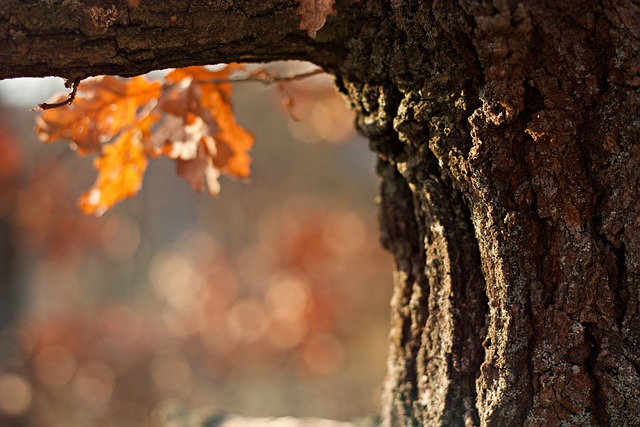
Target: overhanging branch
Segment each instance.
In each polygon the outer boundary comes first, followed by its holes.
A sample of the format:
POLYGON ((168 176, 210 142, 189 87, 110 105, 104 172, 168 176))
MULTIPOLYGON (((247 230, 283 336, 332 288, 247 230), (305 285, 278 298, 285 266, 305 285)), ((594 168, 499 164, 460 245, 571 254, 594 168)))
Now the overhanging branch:
POLYGON ((321 65, 335 63, 354 27, 349 20, 357 9, 350 0, 339 1, 335 8, 340 10, 337 17, 331 17, 315 40, 299 29, 300 20, 296 13, 297 4, 295 0, 196 1, 174 0, 142 0, 134 8, 126 1, 72 0, 3 0, 0 5, 0 78, 58 76, 72 80, 103 74, 129 76, 141 74, 157 69, 237 61, 244 62, 259 62, 289 59, 311 60, 321 65))

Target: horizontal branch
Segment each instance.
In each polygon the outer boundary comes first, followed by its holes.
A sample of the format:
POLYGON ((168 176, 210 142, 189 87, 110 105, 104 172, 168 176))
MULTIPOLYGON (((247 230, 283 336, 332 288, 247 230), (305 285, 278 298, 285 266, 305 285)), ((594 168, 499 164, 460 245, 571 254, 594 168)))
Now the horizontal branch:
POLYGON ((128 76, 136 75, 159 69, 230 62, 260 62, 291 59, 310 60, 321 65, 335 63, 345 50, 344 46, 354 29, 352 20, 357 13, 357 8, 351 0, 338 1, 335 7, 340 13, 330 18, 315 40, 299 29, 300 17, 296 15, 298 4, 295 0, 194 1, 176 0, 109 1, 87 0, 2 0, 0 6, 0 78, 58 76, 74 81, 90 76, 104 74, 128 76))

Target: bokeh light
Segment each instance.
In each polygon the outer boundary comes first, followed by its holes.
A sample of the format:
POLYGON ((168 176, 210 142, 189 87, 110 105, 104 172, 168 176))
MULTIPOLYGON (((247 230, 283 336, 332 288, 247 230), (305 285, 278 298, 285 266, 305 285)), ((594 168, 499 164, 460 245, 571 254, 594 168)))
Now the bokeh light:
POLYGON ((60 388, 68 384, 75 375, 77 368, 77 362, 74 354, 68 349, 62 345, 55 344, 51 344, 40 349, 34 358, 34 369, 37 376, 46 386, 55 389, 60 388))
POLYGON ((14 417, 24 414, 28 409, 31 403, 32 395, 32 390, 30 384, 24 377, 13 373, 0 374, 0 411, 7 415, 14 417))
POLYGON ((344 346, 336 337, 329 334, 322 334, 313 337, 305 344, 303 351, 303 358, 307 368, 312 372, 317 374, 324 375, 336 372, 341 368, 344 362, 345 354, 344 346))
POLYGON ((150 365, 150 369, 154 384, 162 394, 169 396, 183 396, 188 392, 192 382, 192 370, 189 362, 183 354, 177 351, 165 351, 155 354, 150 365))

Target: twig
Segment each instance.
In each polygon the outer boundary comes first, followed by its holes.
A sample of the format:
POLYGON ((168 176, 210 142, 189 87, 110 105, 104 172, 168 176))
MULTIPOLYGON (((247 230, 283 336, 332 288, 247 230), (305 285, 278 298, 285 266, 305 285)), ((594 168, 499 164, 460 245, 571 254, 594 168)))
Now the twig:
MULTIPOLYGON (((71 89, 72 89, 70 93, 66 99, 60 102, 54 103, 44 103, 38 104, 38 106, 35 110, 45 110, 62 107, 63 106, 70 105, 74 100, 76 96, 79 83, 82 79, 78 78, 71 83, 71 89)), ((70 87, 66 83, 65 86, 70 87)))
POLYGON ((324 73, 326 72, 319 68, 306 72, 288 76, 277 76, 270 74, 264 70, 260 70, 245 77, 235 78, 225 78, 206 80, 195 80, 196 83, 203 84, 237 83, 250 82, 258 82, 266 84, 270 84, 278 82, 282 82, 300 80, 324 73))
MULTIPOLYGON (((266 84, 270 84, 278 82, 282 82, 300 80, 324 73, 324 70, 318 68, 310 71, 294 75, 286 76, 275 76, 263 70, 254 73, 242 78, 231 78, 204 80, 196 80, 197 83, 204 84, 238 83, 247 82, 260 82, 266 84)), ((70 84, 64 85, 73 89, 65 100, 55 103, 44 103, 38 104, 38 107, 32 110, 45 110, 57 108, 72 104, 76 96, 78 87, 81 79, 77 78, 70 84)))

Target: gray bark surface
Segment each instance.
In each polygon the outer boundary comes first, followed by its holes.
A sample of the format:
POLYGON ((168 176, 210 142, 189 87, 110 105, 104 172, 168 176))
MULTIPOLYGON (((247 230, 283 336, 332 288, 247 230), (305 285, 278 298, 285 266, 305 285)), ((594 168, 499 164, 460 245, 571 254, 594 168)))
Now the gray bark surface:
POLYGON ((390 340, 391 350, 383 416, 386 425, 403 426, 627 426, 640 425, 640 148, 640 8, 630 0, 593 2, 570 0, 537 1, 345 0, 336 2, 337 14, 314 40, 298 29, 295 1, 141 2, 138 10, 127 10, 124 2, 114 3, 116 20, 90 17, 92 8, 111 10, 104 1, 5 1, 0 7, 0 37, 9 48, 0 51, 0 77, 56 75, 73 78, 102 73, 131 75, 159 68, 227 61, 263 61, 286 58, 312 60, 335 75, 338 88, 347 95, 357 115, 357 124, 378 154, 381 181, 380 216, 383 245, 395 255, 396 266, 390 340))

